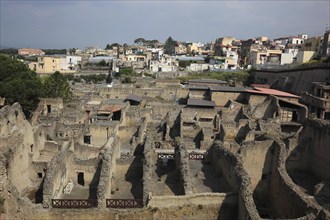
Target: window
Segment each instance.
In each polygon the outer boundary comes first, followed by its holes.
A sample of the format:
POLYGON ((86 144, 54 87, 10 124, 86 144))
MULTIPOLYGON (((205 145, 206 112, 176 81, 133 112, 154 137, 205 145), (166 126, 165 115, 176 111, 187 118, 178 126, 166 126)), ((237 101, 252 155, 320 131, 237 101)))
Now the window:
POLYGON ((85 144, 91 144, 91 136, 89 135, 84 135, 84 139, 83 140, 85 144))
POLYGON ((51 105, 47 105, 47 113, 51 113, 51 105))
POLYGON ((42 178, 43 176, 41 172, 39 172, 37 173, 38 177, 38 178, 42 178))

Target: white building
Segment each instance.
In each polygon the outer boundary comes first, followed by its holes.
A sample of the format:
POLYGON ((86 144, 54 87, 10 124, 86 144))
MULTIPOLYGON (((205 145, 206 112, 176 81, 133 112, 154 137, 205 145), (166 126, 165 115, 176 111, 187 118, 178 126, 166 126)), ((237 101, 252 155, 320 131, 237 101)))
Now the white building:
POLYGON ((281 56, 280 65, 288 64, 292 64, 293 62, 293 54, 291 53, 282 53, 281 56))
POLYGON ((80 56, 72 56, 67 55, 66 58, 66 62, 67 68, 71 70, 78 69, 78 67, 81 61, 82 60, 80 56))

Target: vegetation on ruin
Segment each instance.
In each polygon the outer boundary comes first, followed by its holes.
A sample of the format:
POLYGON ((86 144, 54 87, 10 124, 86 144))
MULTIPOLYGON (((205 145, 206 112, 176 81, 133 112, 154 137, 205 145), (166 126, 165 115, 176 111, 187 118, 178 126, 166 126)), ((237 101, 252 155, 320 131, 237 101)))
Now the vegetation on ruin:
POLYGON ((136 82, 132 80, 131 77, 128 76, 124 78, 120 81, 123 83, 134 83, 136 82))
POLYGON ((188 80, 195 79, 214 79, 221 80, 229 82, 231 80, 235 80, 236 82, 240 82, 244 83, 248 80, 249 76, 249 73, 246 71, 239 71, 235 72, 212 72, 194 73, 184 77, 176 77, 182 82, 187 82, 188 80))
POLYGON ((141 76, 135 72, 132 67, 121 67, 119 70, 119 75, 122 76, 128 76, 132 77, 141 76))
POLYGON ((66 74, 68 75, 64 75, 64 76, 67 80, 75 82, 80 83, 84 82, 89 84, 90 83, 95 83, 93 84, 99 83, 106 82, 104 81, 108 78, 107 74, 93 74, 85 75, 75 76, 72 74, 66 74))
POLYGON ((328 57, 321 57, 323 58, 316 57, 310 61, 302 64, 300 65, 303 66, 313 64, 319 64, 330 63, 330 56, 326 56, 328 57))

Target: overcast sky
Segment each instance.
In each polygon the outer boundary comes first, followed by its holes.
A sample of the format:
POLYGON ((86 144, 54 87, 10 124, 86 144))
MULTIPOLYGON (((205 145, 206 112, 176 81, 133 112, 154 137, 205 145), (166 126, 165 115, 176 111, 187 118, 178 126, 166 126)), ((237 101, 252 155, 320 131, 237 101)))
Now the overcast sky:
POLYGON ((159 0, 139 1, 132 0, 128 1, 90 1, 86 0, 68 1, 43 0, 34 1, 22 0, 18 1, 8 0, 0 0, 0 29, 0 46, 47 48, 67 48, 76 47, 83 49, 87 46, 97 45, 103 49, 107 43, 115 42, 133 44, 134 39, 141 37, 148 39, 157 39, 164 42, 169 35, 175 40, 186 41, 210 42, 221 36, 234 36, 239 39, 246 39, 259 36, 267 36, 271 38, 294 35, 305 33, 310 36, 323 35, 330 18, 330 1, 326 0, 322 1, 309 0, 301 1, 279 1, 275 0, 267 1, 192 1, 159 0))

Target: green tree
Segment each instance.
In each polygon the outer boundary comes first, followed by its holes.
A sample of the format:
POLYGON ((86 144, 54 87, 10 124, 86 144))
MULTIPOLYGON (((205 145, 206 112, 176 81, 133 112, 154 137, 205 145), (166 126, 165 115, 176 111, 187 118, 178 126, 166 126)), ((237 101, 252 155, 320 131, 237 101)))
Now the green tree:
POLYGON ((111 44, 107 44, 105 50, 110 50, 114 48, 112 47, 117 47, 121 46, 121 45, 117 43, 113 43, 111 44))
POLYGON ((38 104, 38 99, 42 93, 42 85, 40 80, 35 72, 29 70, 25 63, 24 63, 5 55, 0 55, 0 96, 6 98, 6 104, 12 104, 18 102, 22 107, 23 111, 27 117, 35 110, 38 104))
POLYGON ((45 97, 54 98, 59 97, 63 98, 64 101, 66 101, 71 97, 71 93, 69 84, 65 77, 58 71, 57 71, 54 73, 46 78, 43 84, 43 96, 45 97))
POLYGON ((164 52, 165 54, 174 55, 175 53, 175 47, 177 44, 177 42, 173 40, 171 36, 165 41, 164 48, 164 52))
POLYGON ((144 45, 146 41, 144 38, 138 38, 134 40, 134 42, 135 44, 144 45))
POLYGON ((69 51, 70 56, 71 55, 75 55, 76 53, 76 48, 70 48, 69 51))

